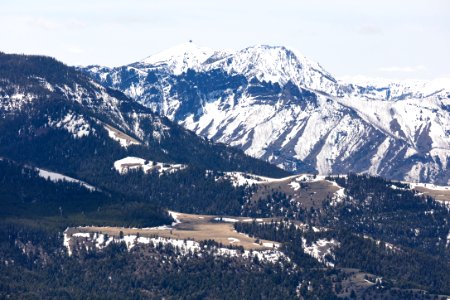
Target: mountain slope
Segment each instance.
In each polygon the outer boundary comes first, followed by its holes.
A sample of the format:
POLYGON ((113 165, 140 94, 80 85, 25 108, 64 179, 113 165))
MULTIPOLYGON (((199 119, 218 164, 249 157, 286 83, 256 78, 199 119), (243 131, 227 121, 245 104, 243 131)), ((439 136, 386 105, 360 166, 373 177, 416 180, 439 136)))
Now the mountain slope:
POLYGON ((146 227, 167 224, 172 221, 168 214, 160 207, 147 203, 135 203, 132 198, 116 193, 106 192, 72 180, 55 180, 55 173, 42 172, 42 171, 4 159, 0 161, 0 207, 1 223, 24 224, 31 222, 35 226, 54 228, 61 231, 73 224, 90 225, 96 224, 100 225, 135 226, 146 227), (52 177, 48 178, 49 173, 52 177))
POLYGON ((302 54, 284 47, 256 46, 233 52, 206 51, 191 44, 186 44, 152 58, 126 66, 111 69, 94 66, 88 67, 83 70, 106 86, 119 89, 142 104, 180 124, 202 136, 240 148, 248 154, 293 171, 303 171, 331 174, 353 172, 363 172, 400 180, 431 182, 447 184, 450 179, 448 163, 450 155, 450 90, 445 83, 380 83, 368 85, 344 83, 337 80, 318 64, 306 58, 302 54), (185 63, 180 65, 180 56, 185 63))
MULTIPOLYGON (((80 180, 117 199, 106 206, 97 205, 92 214, 99 220, 109 220, 111 224, 131 224, 135 226, 145 226, 167 222, 166 209, 195 213, 232 214, 239 211, 243 200, 243 188, 235 187, 230 182, 215 182, 218 171, 246 171, 268 176, 283 177, 289 173, 265 162, 247 156, 240 150, 202 138, 130 99, 122 93, 102 86, 78 71, 48 57, 0 54, 0 156, 25 165, 61 174, 75 181, 80 180), (142 166, 134 164, 133 161, 140 161, 142 166), (128 163, 130 157, 135 159, 128 163), (175 163, 180 166, 172 168, 175 163), (147 221, 139 222, 148 217, 147 221)), ((90 219, 78 215, 69 225, 88 225, 90 219)), ((80 201, 77 213, 86 214, 90 204, 80 201)), ((13 188, 7 181, 1 187, 7 190, 13 188)), ((50 206, 43 195, 39 203, 50 206)), ((61 224, 67 224, 68 220, 60 220, 61 224)), ((60 200, 66 198, 62 192, 60 200)))
POLYGON ((111 168, 114 161, 127 156, 138 156, 152 161, 185 163, 214 170, 226 170, 251 169, 255 172, 281 176, 287 173, 268 164, 246 156, 241 151, 221 145, 216 145, 173 123, 167 119, 154 114, 151 110, 133 101, 120 92, 102 86, 78 71, 47 57, 0 54, 0 113, 2 117, 0 121, 0 155, 22 161, 29 160, 58 171, 60 167, 64 173, 77 173, 84 164, 106 164, 102 167, 111 168))

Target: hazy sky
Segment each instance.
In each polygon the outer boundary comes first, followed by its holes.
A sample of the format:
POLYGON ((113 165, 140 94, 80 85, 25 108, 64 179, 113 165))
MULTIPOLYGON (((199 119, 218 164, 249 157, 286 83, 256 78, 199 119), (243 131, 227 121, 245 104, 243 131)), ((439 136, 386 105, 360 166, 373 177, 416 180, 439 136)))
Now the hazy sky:
POLYGON ((274 1, 254 0, 249 1, 241 0, 216 1, 210 0, 124 0, 120 1, 108 0, 39 0, 0 0, 0 50, 9 53, 46 54, 72 65, 100 64, 110 66, 124 65, 141 59, 157 52, 192 39, 198 45, 218 49, 225 48, 238 49, 257 44, 282 45, 296 49, 316 61, 336 77, 362 75, 373 77, 431 79, 441 77, 450 77, 450 0, 369 0, 314 0, 278 0, 274 1))

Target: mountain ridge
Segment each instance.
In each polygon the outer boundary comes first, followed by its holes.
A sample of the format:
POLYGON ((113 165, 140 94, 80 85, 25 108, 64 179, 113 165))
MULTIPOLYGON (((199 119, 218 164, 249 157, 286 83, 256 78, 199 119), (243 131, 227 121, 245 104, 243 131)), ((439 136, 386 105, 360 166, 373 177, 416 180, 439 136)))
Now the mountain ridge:
POLYGON ((394 83, 387 86, 343 83, 324 70, 320 65, 282 46, 256 46, 220 55, 218 50, 202 63, 193 65, 180 74, 162 65, 134 64, 116 68, 87 67, 83 70, 106 86, 119 89, 140 103, 178 123, 202 136, 240 148, 250 155, 267 161, 294 172, 316 171, 321 174, 331 174, 353 172, 384 176, 391 179, 449 184, 450 176, 448 162, 450 155, 450 91, 444 86, 417 83, 413 86, 394 83))

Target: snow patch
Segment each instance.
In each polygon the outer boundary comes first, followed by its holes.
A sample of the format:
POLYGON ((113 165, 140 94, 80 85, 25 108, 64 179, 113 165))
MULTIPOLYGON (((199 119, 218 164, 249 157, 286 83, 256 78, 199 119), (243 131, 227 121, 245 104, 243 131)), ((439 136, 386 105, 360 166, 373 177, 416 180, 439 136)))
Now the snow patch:
POLYGON ((265 247, 272 248, 279 248, 280 246, 280 244, 276 243, 272 243, 264 242, 261 244, 265 247))
POLYGON ((216 221, 223 222, 227 222, 232 223, 239 222, 239 220, 231 218, 222 217, 218 217, 213 219, 216 221))
POLYGON ((168 211, 169 215, 174 219, 174 223, 173 221, 172 226, 176 226, 176 225, 181 223, 181 222, 178 217, 179 217, 179 213, 172 211, 168 211))
POLYGON ((228 240, 230 244, 236 243, 241 241, 240 240, 236 238, 230 237, 228 237, 228 240))
POLYGON ((82 115, 78 115, 72 112, 68 112, 65 117, 58 121, 53 121, 49 120, 49 125, 59 128, 63 128, 67 130, 75 138, 81 138, 87 136, 89 136, 91 132, 95 132, 95 129, 91 128, 91 127, 87 120, 82 115))
POLYGON ((235 187, 248 185, 259 184, 263 182, 266 182, 259 176, 255 175, 241 172, 225 172, 224 178, 230 180, 235 187))
POLYGON ((302 246, 305 253, 315 258, 320 262, 325 264, 325 265, 330 267, 334 267, 334 263, 329 260, 330 257, 334 259, 334 255, 332 251, 335 247, 339 247, 340 243, 334 239, 328 240, 324 239, 320 239, 316 241, 312 242, 310 246, 307 246, 307 242, 306 239, 302 238, 302 246))
POLYGON ((122 146, 120 147, 126 148, 131 145, 140 145, 141 143, 135 139, 116 129, 107 125, 104 125, 104 127, 107 131, 110 138, 118 142, 122 146))
POLYGON ((82 181, 62 174, 38 168, 36 168, 40 177, 44 178, 53 182, 59 182, 63 181, 68 182, 77 183, 91 191, 95 191, 98 189, 97 188, 82 181))
POLYGON ((238 172, 224 172, 223 178, 231 181, 234 186, 241 186, 257 184, 256 185, 267 183, 282 182, 286 181, 293 180, 291 183, 292 187, 297 186, 297 182, 304 181, 311 182, 325 179, 324 176, 317 176, 310 174, 306 174, 296 175, 280 178, 274 178, 256 175, 250 173, 238 172))
POLYGON ((90 233, 85 233, 79 232, 81 233, 75 233, 71 236, 77 237, 81 237, 88 238, 90 237, 90 233))
POLYGON ((158 162, 151 161, 136 157, 125 157, 124 159, 118 160, 114 162, 114 169, 121 174, 125 174, 131 170, 142 170, 144 173, 157 172, 160 174, 167 173, 173 173, 185 169, 188 165, 180 164, 174 164, 158 162))
POLYGON ((289 186, 291 186, 291 188, 295 191, 299 190, 301 188, 300 183, 299 183, 295 181, 291 181, 293 182, 289 183, 289 186))

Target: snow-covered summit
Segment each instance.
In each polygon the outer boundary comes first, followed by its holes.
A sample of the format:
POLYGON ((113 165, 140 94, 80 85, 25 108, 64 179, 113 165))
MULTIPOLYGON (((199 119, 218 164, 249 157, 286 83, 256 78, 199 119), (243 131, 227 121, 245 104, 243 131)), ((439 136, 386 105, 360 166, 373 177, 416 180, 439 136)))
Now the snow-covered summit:
POLYGON ((221 68, 230 73, 243 74, 249 79, 255 77, 261 81, 274 82, 284 85, 290 81, 299 86, 306 87, 318 90, 328 90, 333 93, 337 87, 335 87, 337 80, 316 62, 308 58, 298 51, 281 46, 257 45, 240 50, 229 56, 205 66, 205 69, 214 69, 221 68))
POLYGON ((245 76, 249 80, 256 78, 261 81, 276 83, 283 85, 290 81, 296 85, 316 90, 326 91, 335 95, 337 88, 337 82, 332 75, 316 62, 308 58, 298 51, 281 46, 255 45, 238 51, 226 50, 215 50, 208 48, 199 46, 191 42, 187 42, 147 57, 135 65, 145 68, 152 69, 162 69, 174 75, 179 75, 189 69, 200 71, 206 71, 216 69, 222 69, 230 74, 240 74, 245 76))
POLYGON ((163 51, 152 55, 144 59, 139 63, 156 67, 165 67, 173 73, 178 75, 190 69, 198 69, 200 65, 215 53, 215 51, 209 48, 197 46, 197 45, 191 42, 187 42, 163 51))

